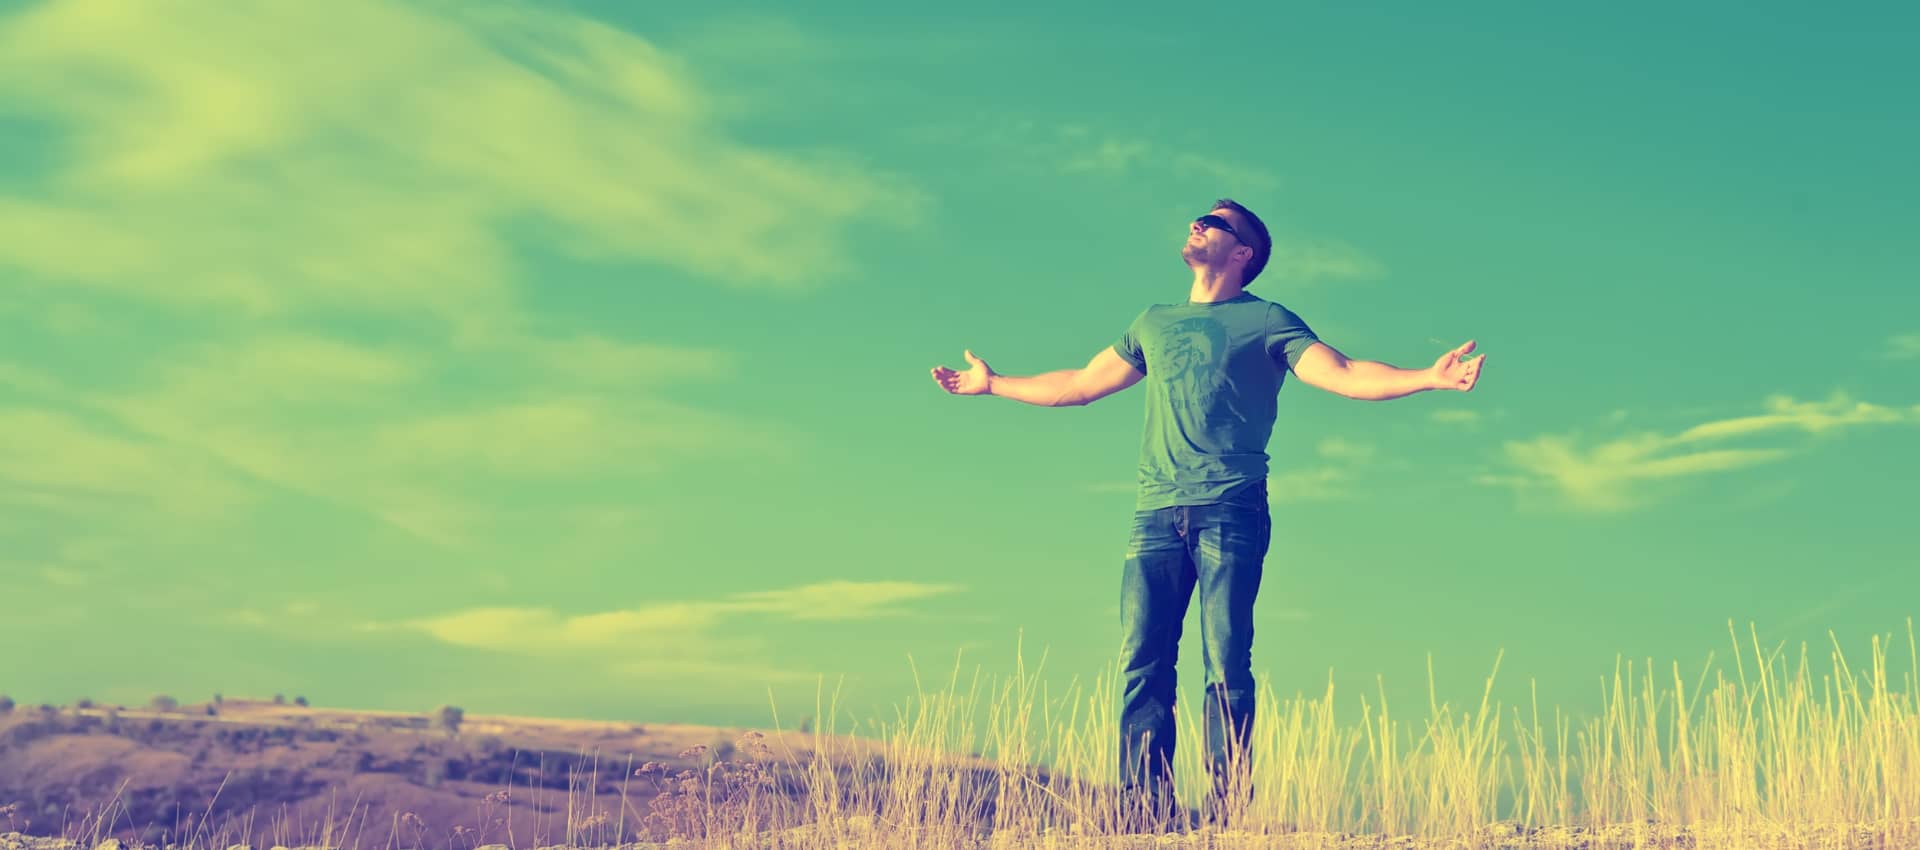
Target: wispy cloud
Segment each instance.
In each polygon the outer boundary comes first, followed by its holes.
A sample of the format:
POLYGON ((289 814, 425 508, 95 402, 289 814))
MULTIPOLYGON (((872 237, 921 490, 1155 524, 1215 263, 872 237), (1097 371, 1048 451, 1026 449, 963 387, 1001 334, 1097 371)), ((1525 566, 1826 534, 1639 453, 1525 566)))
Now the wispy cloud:
POLYGON ((1268 270, 1262 273, 1261 281, 1271 275, 1280 280, 1302 283, 1333 280, 1362 280, 1379 278, 1387 273, 1386 265, 1344 242, 1330 239, 1291 238, 1276 233, 1268 270))
POLYGON ((143 439, 96 420, 38 408, 0 408, 0 482, 11 497, 57 510, 80 504, 105 506, 123 514, 134 511, 180 519, 202 519, 221 516, 257 498, 216 461, 190 449, 143 439))
MULTIPOLYGON (((283 489, 372 516, 438 545, 460 548, 479 546, 501 512, 489 495, 537 482, 633 479, 694 458, 773 457, 804 445, 805 437, 672 401, 653 391, 670 383, 733 378, 737 358, 724 351, 583 337, 551 341, 505 335, 489 344, 477 337, 458 350, 366 344, 317 334, 268 332, 256 336, 192 343, 134 368, 129 391, 79 389, 26 365, 0 362, 0 382, 42 397, 43 405, 0 410, 0 478, 15 501, 30 497, 45 511, 126 521, 130 502, 162 514, 214 521, 283 489), (447 391, 447 376, 462 372, 485 375, 500 387, 480 396, 447 391)), ((597 538, 622 532, 595 519, 606 512, 595 504, 565 505, 569 530, 597 538)))
MULTIPOLYGON (((1832 590, 1819 602, 1794 614, 1783 623, 1783 627, 1791 629, 1812 623, 1832 624, 1835 620, 1831 619, 1837 612, 1841 612, 1871 591, 1886 584, 1889 579, 1910 574, 1906 567, 1897 567, 1862 580, 1844 583, 1832 590)), ((1855 618, 1842 616, 1837 620, 1843 622, 1853 622, 1855 618)))
POLYGON ((1030 121, 1015 121, 1004 126, 1002 140, 1019 144, 1023 136, 1029 146, 1037 144, 1044 150, 1051 149, 1053 158, 1065 173, 1086 173, 1111 177, 1123 177, 1151 169, 1185 178, 1200 179, 1228 186, 1267 190, 1277 185, 1277 179, 1267 170, 1159 142, 1126 130, 1101 130, 1078 124, 1048 125, 1030 121))
POLYGON ((1279 185, 1279 179, 1267 168, 1195 151, 1137 128, 1091 126, 1085 123, 1045 121, 1023 116, 992 115, 925 126, 908 132, 916 142, 963 145, 990 154, 999 168, 1026 168, 1060 174, 1116 178, 1158 174, 1220 186, 1222 191, 1270 191, 1279 185))
POLYGON ((1920 332, 1894 335, 1888 339, 1881 355, 1886 359, 1901 360, 1920 358, 1920 332))
POLYGON ((1431 420, 1439 424, 1454 425, 1473 427, 1478 425, 1482 417, 1478 411, 1462 408, 1446 408, 1433 411, 1430 415, 1431 420))
POLYGON ((1324 439, 1315 447, 1320 462, 1294 467, 1282 467, 1277 461, 1275 472, 1269 476, 1268 487, 1269 499, 1276 502, 1325 501, 1351 498, 1354 494, 1350 486, 1360 470, 1372 463, 1376 451, 1373 446, 1336 436, 1324 439))
POLYGON ((1783 446, 1716 448, 1712 445, 1740 438, 1796 431, 1816 436, 1863 425, 1920 422, 1920 406, 1903 409, 1854 400, 1842 392, 1824 401, 1799 401, 1787 396, 1769 396, 1759 414, 1705 422, 1670 435, 1643 431, 1587 445, 1578 437, 1549 435, 1505 444, 1506 459, 1519 474, 1487 474, 1475 479, 1482 483, 1524 490, 1541 489, 1556 493, 1574 508, 1599 512, 1623 511, 1641 506, 1651 497, 1641 488, 1655 481, 1734 470, 1782 460, 1797 449, 1783 446))
MULTIPOLYGON (((375 0, 230 10, 54 0, 0 16, 0 96, 49 143, 49 168, 0 199, 0 268, 18 286, 0 302, 0 323, 27 323, 84 340, 125 333, 118 320, 139 317, 153 343, 110 373, 93 367, 80 380, 59 362, 0 363, 0 381, 34 401, 0 410, 0 498, 45 511, 84 515, 139 504, 163 515, 214 519, 283 489, 363 512, 445 546, 475 546, 500 512, 485 500, 516 483, 645 475, 692 457, 788 451, 804 437, 672 400, 673 385, 736 378, 738 356, 722 349, 572 330, 533 313, 518 245, 530 239, 585 260, 632 262, 635 282, 693 277, 730 287, 806 287, 848 267, 851 227, 912 221, 923 199, 915 188, 839 152, 786 153, 735 138, 684 61, 637 35, 565 12, 494 3, 422 6, 375 0), (338 44, 354 44, 353 62, 336 62, 338 44), (713 220, 728 222, 728 240, 706 232, 713 220)), ((592 516, 599 505, 572 505, 567 516, 592 516)))
POLYGON ((530 222, 550 245, 586 258, 642 260, 730 285, 802 286, 846 267, 843 233, 854 220, 911 221, 921 200, 912 188, 842 156, 781 153, 735 141, 704 106, 707 98, 675 59, 636 35, 575 15, 502 3, 420 7, 371 1, 253 7, 242 15, 215 6, 171 9, 59 0, 0 19, 0 90, 19 110, 49 122, 67 150, 37 196, 0 198, 0 231, 21 236, 0 242, 0 260, 39 280, 84 284, 155 300, 222 305, 265 316, 310 306, 404 314, 424 309, 465 325, 485 324, 516 308, 511 227, 530 222), (727 220, 730 239, 708 238, 711 220, 727 220), (338 44, 354 44, 354 62, 334 62, 338 44))
POLYGON ((1071 149, 1065 152, 1063 166, 1069 172, 1089 171, 1115 175, 1122 175, 1138 167, 1152 155, 1154 148, 1144 141, 1133 139, 1104 138, 1096 141, 1090 139, 1084 147, 1071 149))
POLYGON ((903 615, 905 603, 961 590, 957 585, 902 582, 865 582, 833 581, 770 591, 740 593, 720 600, 656 603, 628 609, 571 615, 544 608, 479 608, 391 624, 369 623, 360 628, 370 631, 408 630, 423 633, 450 644, 509 652, 591 652, 653 644, 670 637, 709 630, 730 619, 769 618, 783 620, 861 620, 903 615))
POLYGON ((40 575, 47 583, 63 587, 74 588, 83 587, 90 583, 89 578, 85 573, 67 567, 47 566, 39 570, 40 575))
MULTIPOLYGON (((658 659, 671 658, 688 671, 710 673, 729 665, 765 671, 772 668, 757 661, 769 650, 759 625, 771 622, 869 620, 913 615, 911 603, 963 590, 959 585, 904 582, 831 581, 768 591, 739 593, 721 599, 663 602, 607 611, 570 614, 547 608, 476 608, 398 622, 368 622, 355 627, 363 633, 417 633, 451 645, 512 654, 620 659, 612 668, 631 673, 664 671, 658 659)), ((815 674, 787 671, 807 680, 815 674)))
POLYGON ((735 353, 718 349, 609 339, 603 336, 589 334, 560 339, 509 339, 506 345, 523 351, 540 369, 553 374, 565 373, 584 383, 628 388, 731 378, 737 373, 738 358, 735 353))

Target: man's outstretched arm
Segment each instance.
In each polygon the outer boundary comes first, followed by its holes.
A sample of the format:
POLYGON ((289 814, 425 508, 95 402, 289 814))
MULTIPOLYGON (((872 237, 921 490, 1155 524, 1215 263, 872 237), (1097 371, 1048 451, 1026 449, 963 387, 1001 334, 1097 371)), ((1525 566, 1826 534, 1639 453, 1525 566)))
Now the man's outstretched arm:
POLYGON ((1470 391, 1477 381, 1486 355, 1469 360, 1461 359, 1475 348, 1475 342, 1470 340, 1461 346, 1442 354, 1433 366, 1423 369, 1401 369, 1382 362, 1349 359, 1332 347, 1322 342, 1317 342, 1307 348, 1293 365, 1294 374, 1308 384, 1345 397, 1363 400, 1390 400, 1423 391, 1441 389, 1470 391))
POLYGON ((1129 387, 1145 376, 1108 347, 1097 354, 1084 368, 1053 371, 1029 377, 1008 376, 995 373, 985 362, 968 351, 963 354, 971 367, 961 373, 941 365, 932 369, 933 379, 947 392, 959 395, 995 395, 1035 405, 1050 407, 1084 405, 1129 387))

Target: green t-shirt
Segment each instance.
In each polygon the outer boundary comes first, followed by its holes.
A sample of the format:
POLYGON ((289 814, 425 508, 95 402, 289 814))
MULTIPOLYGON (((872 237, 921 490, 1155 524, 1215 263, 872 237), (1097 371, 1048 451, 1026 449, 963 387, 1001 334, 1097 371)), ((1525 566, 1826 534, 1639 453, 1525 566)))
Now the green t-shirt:
POLYGON ((1245 494, 1249 487, 1262 486, 1270 463, 1266 449, 1276 418, 1278 392, 1289 369, 1318 338, 1298 316, 1281 305, 1245 293, 1221 302, 1154 305, 1142 312, 1113 346, 1116 353, 1146 375, 1146 412, 1138 474, 1138 510, 1214 503, 1245 494))

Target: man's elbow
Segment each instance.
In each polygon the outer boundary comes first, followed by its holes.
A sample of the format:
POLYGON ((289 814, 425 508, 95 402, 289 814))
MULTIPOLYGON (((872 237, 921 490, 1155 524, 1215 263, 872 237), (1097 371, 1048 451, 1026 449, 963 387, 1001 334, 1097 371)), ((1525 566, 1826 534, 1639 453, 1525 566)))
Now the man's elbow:
POLYGON ((1070 407, 1085 406, 1105 395, 1097 389, 1088 386, 1087 378, 1083 373, 1077 375, 1063 387, 1060 394, 1054 401, 1052 407, 1070 407))

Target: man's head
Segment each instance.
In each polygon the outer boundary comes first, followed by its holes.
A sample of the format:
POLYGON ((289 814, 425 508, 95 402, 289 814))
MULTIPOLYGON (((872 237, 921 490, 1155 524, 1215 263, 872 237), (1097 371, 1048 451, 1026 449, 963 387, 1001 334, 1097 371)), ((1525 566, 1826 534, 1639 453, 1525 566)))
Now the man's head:
POLYGON ((1270 255, 1271 247, 1268 233, 1263 222, 1249 210, 1231 199, 1224 198, 1214 202, 1210 211, 1190 224, 1190 235, 1182 250, 1183 258, 1190 267, 1226 271, 1239 268, 1241 288, 1248 287, 1264 268, 1270 255))

